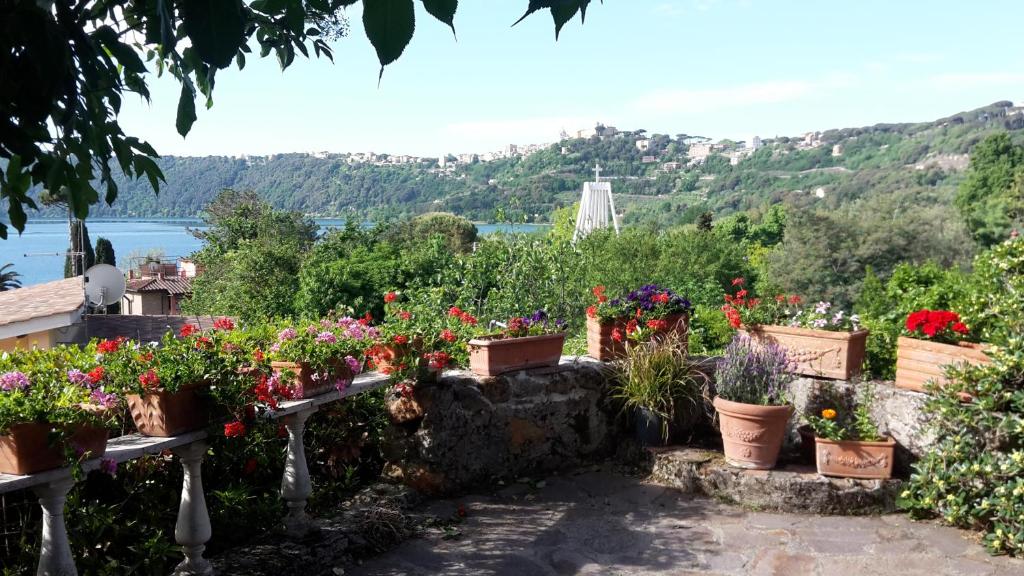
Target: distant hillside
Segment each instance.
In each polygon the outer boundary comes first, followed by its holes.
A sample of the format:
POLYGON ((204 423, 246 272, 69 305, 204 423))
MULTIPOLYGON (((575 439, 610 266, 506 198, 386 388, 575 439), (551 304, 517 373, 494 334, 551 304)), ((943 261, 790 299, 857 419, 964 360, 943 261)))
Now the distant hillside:
POLYGON ((687 166, 688 137, 624 131, 611 136, 567 140, 524 158, 512 158, 458 165, 454 170, 440 170, 432 159, 419 164, 385 165, 354 162, 342 155, 283 154, 267 158, 165 157, 159 161, 168 181, 157 197, 144 181, 120 182, 121 193, 114 206, 94 209, 93 216, 195 217, 221 188, 253 189, 277 206, 323 216, 346 216, 380 219, 438 210, 452 211, 479 220, 491 220, 498 209, 517 218, 542 221, 555 209, 575 202, 583 182, 592 177, 594 164, 601 163, 604 174, 612 179, 620 210, 626 211, 628 221, 692 221, 706 209, 720 214, 749 209, 782 200, 833 208, 868 195, 927 188, 931 196, 949 200, 972 147, 990 133, 1007 130, 1024 135, 1024 115, 1009 102, 998 103, 927 123, 890 124, 830 130, 808 136, 764 140, 752 154, 743 143, 724 141, 700 166, 687 166), (635 143, 640 139, 649 140, 649 149, 641 151, 635 143), (730 165, 729 156, 740 158, 736 165, 730 165))

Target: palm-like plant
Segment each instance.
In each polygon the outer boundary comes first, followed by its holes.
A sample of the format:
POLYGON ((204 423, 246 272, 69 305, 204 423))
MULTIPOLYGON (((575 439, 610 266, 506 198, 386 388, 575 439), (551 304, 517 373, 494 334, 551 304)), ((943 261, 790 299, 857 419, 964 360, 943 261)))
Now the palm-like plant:
POLYGON ((22 282, 18 279, 21 275, 13 270, 13 265, 11 262, 0 267, 0 291, 11 290, 22 287, 22 282))

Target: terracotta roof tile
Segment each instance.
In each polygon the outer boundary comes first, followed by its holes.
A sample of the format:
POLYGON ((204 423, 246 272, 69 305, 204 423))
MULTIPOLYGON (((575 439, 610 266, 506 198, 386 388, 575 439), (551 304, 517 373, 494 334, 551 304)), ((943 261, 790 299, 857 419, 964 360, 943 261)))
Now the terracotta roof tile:
POLYGON ((81 309, 85 303, 83 286, 81 277, 76 277, 0 292, 0 326, 71 312, 81 309))
POLYGON ((174 278, 150 278, 132 279, 127 282, 127 291, 134 292, 157 292, 161 291, 176 295, 186 295, 191 294, 191 278, 172 277, 174 278))

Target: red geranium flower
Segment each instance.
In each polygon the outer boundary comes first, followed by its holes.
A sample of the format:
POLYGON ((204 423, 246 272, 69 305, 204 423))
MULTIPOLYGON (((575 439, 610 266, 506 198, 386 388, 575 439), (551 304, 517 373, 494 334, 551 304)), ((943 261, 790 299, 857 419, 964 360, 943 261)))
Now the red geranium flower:
POLYGON ((632 319, 627 322, 626 327, 626 334, 632 334, 637 331, 638 327, 638 322, 634 319, 632 319))
POLYGON ((657 294, 652 297, 651 300, 656 303, 665 304, 669 303, 670 297, 668 293, 660 293, 662 294, 657 294))
POLYGON ((461 317, 464 313, 460 308, 456 306, 452 306, 449 310, 448 312, 449 316, 454 317, 461 317))
POLYGON ((599 303, 605 303, 608 299, 605 293, 607 287, 600 285, 596 286, 592 289, 593 295, 597 298, 599 303))
POLYGON ((780 294, 781 295, 776 295, 775 298, 776 302, 780 303, 784 303, 786 302, 786 298, 785 296, 780 294))
POLYGON ((149 370, 139 376, 138 379, 144 388, 149 389, 154 389, 158 387, 160 383, 160 379, 154 370, 149 370))
POLYGON ((649 320, 646 324, 648 328, 658 331, 663 331, 667 330, 668 326, 668 322, 663 319, 657 319, 653 320, 649 320))
POLYGON ((213 344, 210 338, 203 336, 197 338, 195 344, 195 348, 199 349, 208 348, 213 344))
POLYGON ((955 332, 962 334, 967 334, 969 331, 968 327, 964 323, 960 322, 955 322, 951 329, 955 332))
POLYGON ((88 381, 92 384, 97 384, 102 380, 105 375, 105 368, 102 366, 97 366, 87 374, 88 381))
POLYGON ((372 315, 368 312, 364 315, 365 316, 358 321, 360 325, 366 326, 370 324, 371 323, 373 319, 372 315))
POLYGON ((463 324, 470 325, 475 325, 479 322, 476 318, 467 312, 463 312, 460 316, 460 320, 463 324))
POLYGON ((453 331, 449 329, 443 329, 440 334, 440 338, 445 341, 451 343, 455 342, 457 339, 457 337, 453 331))
POLYGON ((592 305, 587 308, 586 313, 588 317, 592 318, 596 318, 597 316, 597 306, 592 305))
POLYGON ((791 295, 789 299, 789 303, 792 305, 797 305, 801 303, 802 302, 802 298, 800 296, 796 295, 791 295))
POLYGON ((253 353, 253 357, 256 362, 261 363, 264 361, 265 357, 263 351, 258 348, 256 348, 253 353))
POLYGON ((741 277, 739 277, 732 280, 732 286, 736 286, 745 284, 745 279, 741 277))
POLYGON ((622 342, 624 338, 623 331, 619 328, 615 328, 612 332, 611 336, 614 341, 618 342, 622 342))
POLYGON ((231 319, 227 317, 220 317, 215 320, 213 325, 215 330, 230 331, 235 328, 235 325, 231 319))
POLYGON ((224 425, 224 435, 229 438, 240 437, 245 435, 246 431, 246 426, 241 421, 234 421, 224 425))
POLYGON ((409 342, 409 338, 407 336, 403 335, 396 335, 393 339, 394 343, 400 345, 404 345, 408 343, 409 342))
POLYGON ((391 291, 392 292, 387 292, 384 297, 384 302, 387 303, 391 303, 397 300, 397 295, 395 292, 391 291))
POLYGON ((412 316, 410 312, 406 311, 399 311, 398 316, 401 320, 406 321, 410 320, 412 316))
POLYGON ((199 331, 198 327, 192 324, 186 324, 182 326, 179 332, 179 336, 183 338, 189 337, 199 331))
POLYGON ((97 351, 101 354, 105 354, 114 352, 118 350, 122 341, 119 339, 117 340, 105 340, 97 344, 97 351))

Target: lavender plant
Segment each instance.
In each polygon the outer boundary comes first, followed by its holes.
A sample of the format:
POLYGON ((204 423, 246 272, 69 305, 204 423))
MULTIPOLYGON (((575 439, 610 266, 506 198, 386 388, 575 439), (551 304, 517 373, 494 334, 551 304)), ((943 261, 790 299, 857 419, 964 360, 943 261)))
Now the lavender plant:
POLYGON ((786 385, 792 381, 794 377, 790 372, 794 366, 784 348, 771 344, 760 344, 745 336, 737 335, 725 350, 716 367, 714 388, 718 396, 726 400, 742 403, 771 406, 787 403, 786 385))

